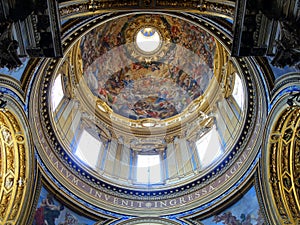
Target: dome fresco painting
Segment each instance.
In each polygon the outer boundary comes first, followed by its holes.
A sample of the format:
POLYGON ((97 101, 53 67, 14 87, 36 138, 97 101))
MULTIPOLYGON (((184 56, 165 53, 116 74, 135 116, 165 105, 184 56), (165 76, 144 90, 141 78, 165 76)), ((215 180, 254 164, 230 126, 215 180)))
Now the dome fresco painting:
POLYGON ((56 123, 56 129, 69 154, 92 171, 95 175, 115 184, 137 189, 164 189, 175 184, 195 180, 197 173, 204 174, 223 158, 227 157, 239 133, 243 126, 246 94, 244 82, 233 62, 227 62, 228 54, 212 34, 195 24, 177 17, 161 14, 141 15, 128 15, 108 21, 91 29, 80 38, 69 53, 67 59, 73 61, 75 74, 68 77, 69 60, 62 61, 55 80, 52 85, 52 99, 53 104, 52 115, 56 123), (137 37, 143 30, 146 39, 153 37, 158 33, 161 40, 160 48, 151 53, 141 51, 136 43, 137 37), (224 66, 227 71, 223 78, 222 75, 224 66), (222 87, 226 83, 227 87, 222 87))
MULTIPOLYGON (((196 22, 187 16, 158 13, 139 13, 137 14, 122 14, 109 18, 96 17, 88 23, 84 24, 74 33, 70 33, 65 45, 64 58, 47 63, 45 76, 39 81, 42 88, 37 91, 41 97, 39 111, 44 112, 41 120, 51 132, 51 144, 57 150, 51 153, 45 148, 45 155, 51 155, 46 165, 51 170, 70 175, 69 169, 78 174, 61 181, 66 183, 75 193, 79 191, 85 193, 87 201, 100 207, 104 206, 113 210, 120 207, 125 213, 142 214, 156 213, 163 208, 169 212, 177 212, 177 205, 184 201, 189 209, 195 207, 196 199, 206 202, 227 190, 243 173, 242 168, 248 168, 256 153, 245 146, 253 145, 256 133, 252 133, 253 120, 261 121, 262 115, 255 102, 260 101, 254 94, 260 81, 251 75, 256 72, 247 61, 231 58, 226 44, 230 41, 225 34, 216 32, 211 24, 201 18, 196 22), (44 104, 44 89, 47 89, 48 96, 52 104, 44 104), (150 48, 146 46, 154 41, 156 47, 150 48), (142 44, 141 34, 149 43, 142 44), (178 199, 172 199, 173 194, 178 192, 178 199), (128 200, 121 200, 125 195, 128 200), (136 195, 143 199, 136 199, 136 195)), ((40 136, 42 147, 47 145, 40 136)))
POLYGON ((187 108, 189 104, 203 94, 207 88, 209 83, 213 76, 213 63, 216 46, 214 38, 202 29, 183 20, 169 16, 161 15, 147 16, 149 15, 139 15, 135 16, 129 16, 106 23, 94 29, 84 36, 81 41, 80 46, 83 68, 83 75, 92 93, 108 105, 115 113, 131 119, 153 118, 164 119, 171 117, 180 113, 187 108), (130 55, 129 49, 135 46, 136 38, 132 37, 128 37, 129 33, 134 35, 139 32, 139 28, 152 24, 153 19, 166 30, 160 35, 164 46, 168 46, 166 52, 152 53, 155 54, 161 54, 157 61, 140 61, 131 54, 130 55), (128 31, 134 25, 137 31, 128 31))
POLYGON ((0 224, 24 225, 206 225, 237 224, 242 225, 299 224, 300 198, 299 186, 300 164, 300 94, 299 51, 300 39, 298 33, 300 10, 295 0, 274 0, 272 4, 258 4, 245 0, 232 1, 208 0, 204 1, 126 0, 119 1, 105 0, 55 0, 29 0, 20 5, 23 0, 0 1, 0 68, 0 84, 0 224))

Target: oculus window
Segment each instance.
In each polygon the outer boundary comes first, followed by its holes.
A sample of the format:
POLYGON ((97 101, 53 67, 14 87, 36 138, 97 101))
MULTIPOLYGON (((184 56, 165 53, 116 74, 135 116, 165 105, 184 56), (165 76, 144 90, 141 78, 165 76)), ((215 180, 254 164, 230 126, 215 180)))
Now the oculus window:
POLYGON ((160 35, 156 29, 155 28, 147 27, 142 29, 137 33, 136 38, 136 44, 139 49, 143 52, 146 53, 150 53, 154 52, 158 50, 161 44, 161 39, 160 35))

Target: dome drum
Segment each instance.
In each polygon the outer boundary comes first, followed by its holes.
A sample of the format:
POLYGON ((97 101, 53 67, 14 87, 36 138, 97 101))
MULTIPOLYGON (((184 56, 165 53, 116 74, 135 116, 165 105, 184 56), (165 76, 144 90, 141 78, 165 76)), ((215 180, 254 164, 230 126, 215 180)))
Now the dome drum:
MULTIPOLYGON (((48 61, 48 65, 45 64, 46 72, 35 84, 35 88, 41 87, 34 97, 42 103, 34 111, 40 110, 41 133, 36 134, 41 146, 40 155, 50 172, 75 195, 78 191, 86 193, 85 201, 100 207, 104 205, 112 210, 119 207, 126 213, 146 213, 144 209, 150 208, 156 211, 176 212, 176 208, 184 202, 188 209, 200 204, 207 203, 228 190, 245 172, 249 167, 256 154, 257 148, 254 140, 261 131, 255 121, 261 121, 263 110, 257 109, 257 94, 259 81, 250 74, 257 71, 247 59, 236 60, 229 57, 227 43, 231 41, 224 33, 215 33, 212 24, 199 17, 199 23, 190 22, 187 15, 182 16, 160 13, 149 15, 144 14, 119 16, 112 20, 95 23, 91 26, 79 28, 82 33, 71 34, 66 40, 65 59, 48 61), (163 44, 150 61, 145 54, 133 54, 135 35, 146 28, 158 29, 163 44), (46 99, 62 99, 48 108, 45 104, 44 91, 51 93, 46 99), (196 43, 195 34, 203 39, 203 43, 196 43), (192 33, 183 34, 184 27, 189 29, 192 33), (178 58, 183 53, 191 59, 178 58), (92 46, 100 46, 96 51, 92 52, 92 46), (44 134, 49 137, 49 142, 45 142, 44 134), (96 35, 102 44, 97 44, 96 35), (199 53, 194 46, 199 46, 199 53), (155 22, 140 22, 147 20, 155 22), (257 126, 257 132, 252 132, 257 126), (135 208, 134 212, 129 208, 135 208)), ((146 35, 153 35, 151 30, 146 35)))

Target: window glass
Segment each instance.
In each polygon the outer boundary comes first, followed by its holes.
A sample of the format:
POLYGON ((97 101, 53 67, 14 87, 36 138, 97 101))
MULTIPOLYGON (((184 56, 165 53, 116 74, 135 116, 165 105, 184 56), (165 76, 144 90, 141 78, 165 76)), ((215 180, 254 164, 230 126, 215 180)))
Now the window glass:
POLYGON ((215 127, 199 139, 196 143, 197 150, 200 162, 201 167, 206 167, 210 165, 213 161, 221 155, 222 151, 222 146, 221 144, 219 135, 215 127))
POLYGON ((98 140, 86 131, 84 130, 81 135, 80 138, 75 154, 81 160, 85 163, 95 168, 97 164, 101 147, 102 145, 101 141, 98 140))
POLYGON ((63 98, 64 97, 63 86, 62 88, 61 74, 59 74, 55 79, 55 80, 52 87, 51 92, 52 109, 52 111, 56 111, 55 110, 63 98))
POLYGON ((137 182, 140 183, 145 183, 150 184, 157 183, 161 181, 161 175, 160 160, 160 156, 158 155, 138 155, 137 160, 137 182))
POLYGON ((161 40, 160 39, 160 35, 159 35, 157 30, 153 28, 147 27, 148 28, 144 28, 137 33, 136 39, 136 43, 139 49, 147 53, 152 52, 158 49, 160 45, 161 40))
POLYGON ((235 74, 235 79, 234 88, 232 94, 232 95, 239 107, 242 109, 244 105, 244 94, 242 81, 240 77, 236 72, 235 74))

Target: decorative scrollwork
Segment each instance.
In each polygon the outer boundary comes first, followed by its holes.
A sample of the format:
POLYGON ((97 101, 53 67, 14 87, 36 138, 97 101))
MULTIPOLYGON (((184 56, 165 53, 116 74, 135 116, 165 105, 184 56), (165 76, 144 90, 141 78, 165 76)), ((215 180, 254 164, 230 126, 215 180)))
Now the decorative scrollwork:
POLYGON ((19 224, 19 215, 21 211, 22 207, 24 203, 25 191, 25 184, 27 179, 28 173, 28 162, 25 145, 25 141, 24 132, 13 114, 8 110, 4 112, 0 111, 0 154, 1 158, 0 163, 0 223, 3 224, 13 224, 19 224))
POLYGON ((299 203, 300 197, 299 187, 300 169, 300 139, 299 135, 300 127, 300 107, 289 107, 281 116, 274 127, 272 132, 270 135, 269 154, 270 163, 269 167, 270 177, 270 186, 275 204, 277 208, 277 212, 282 223, 283 224, 299 224, 300 220, 300 214, 299 216, 300 207, 299 203))

